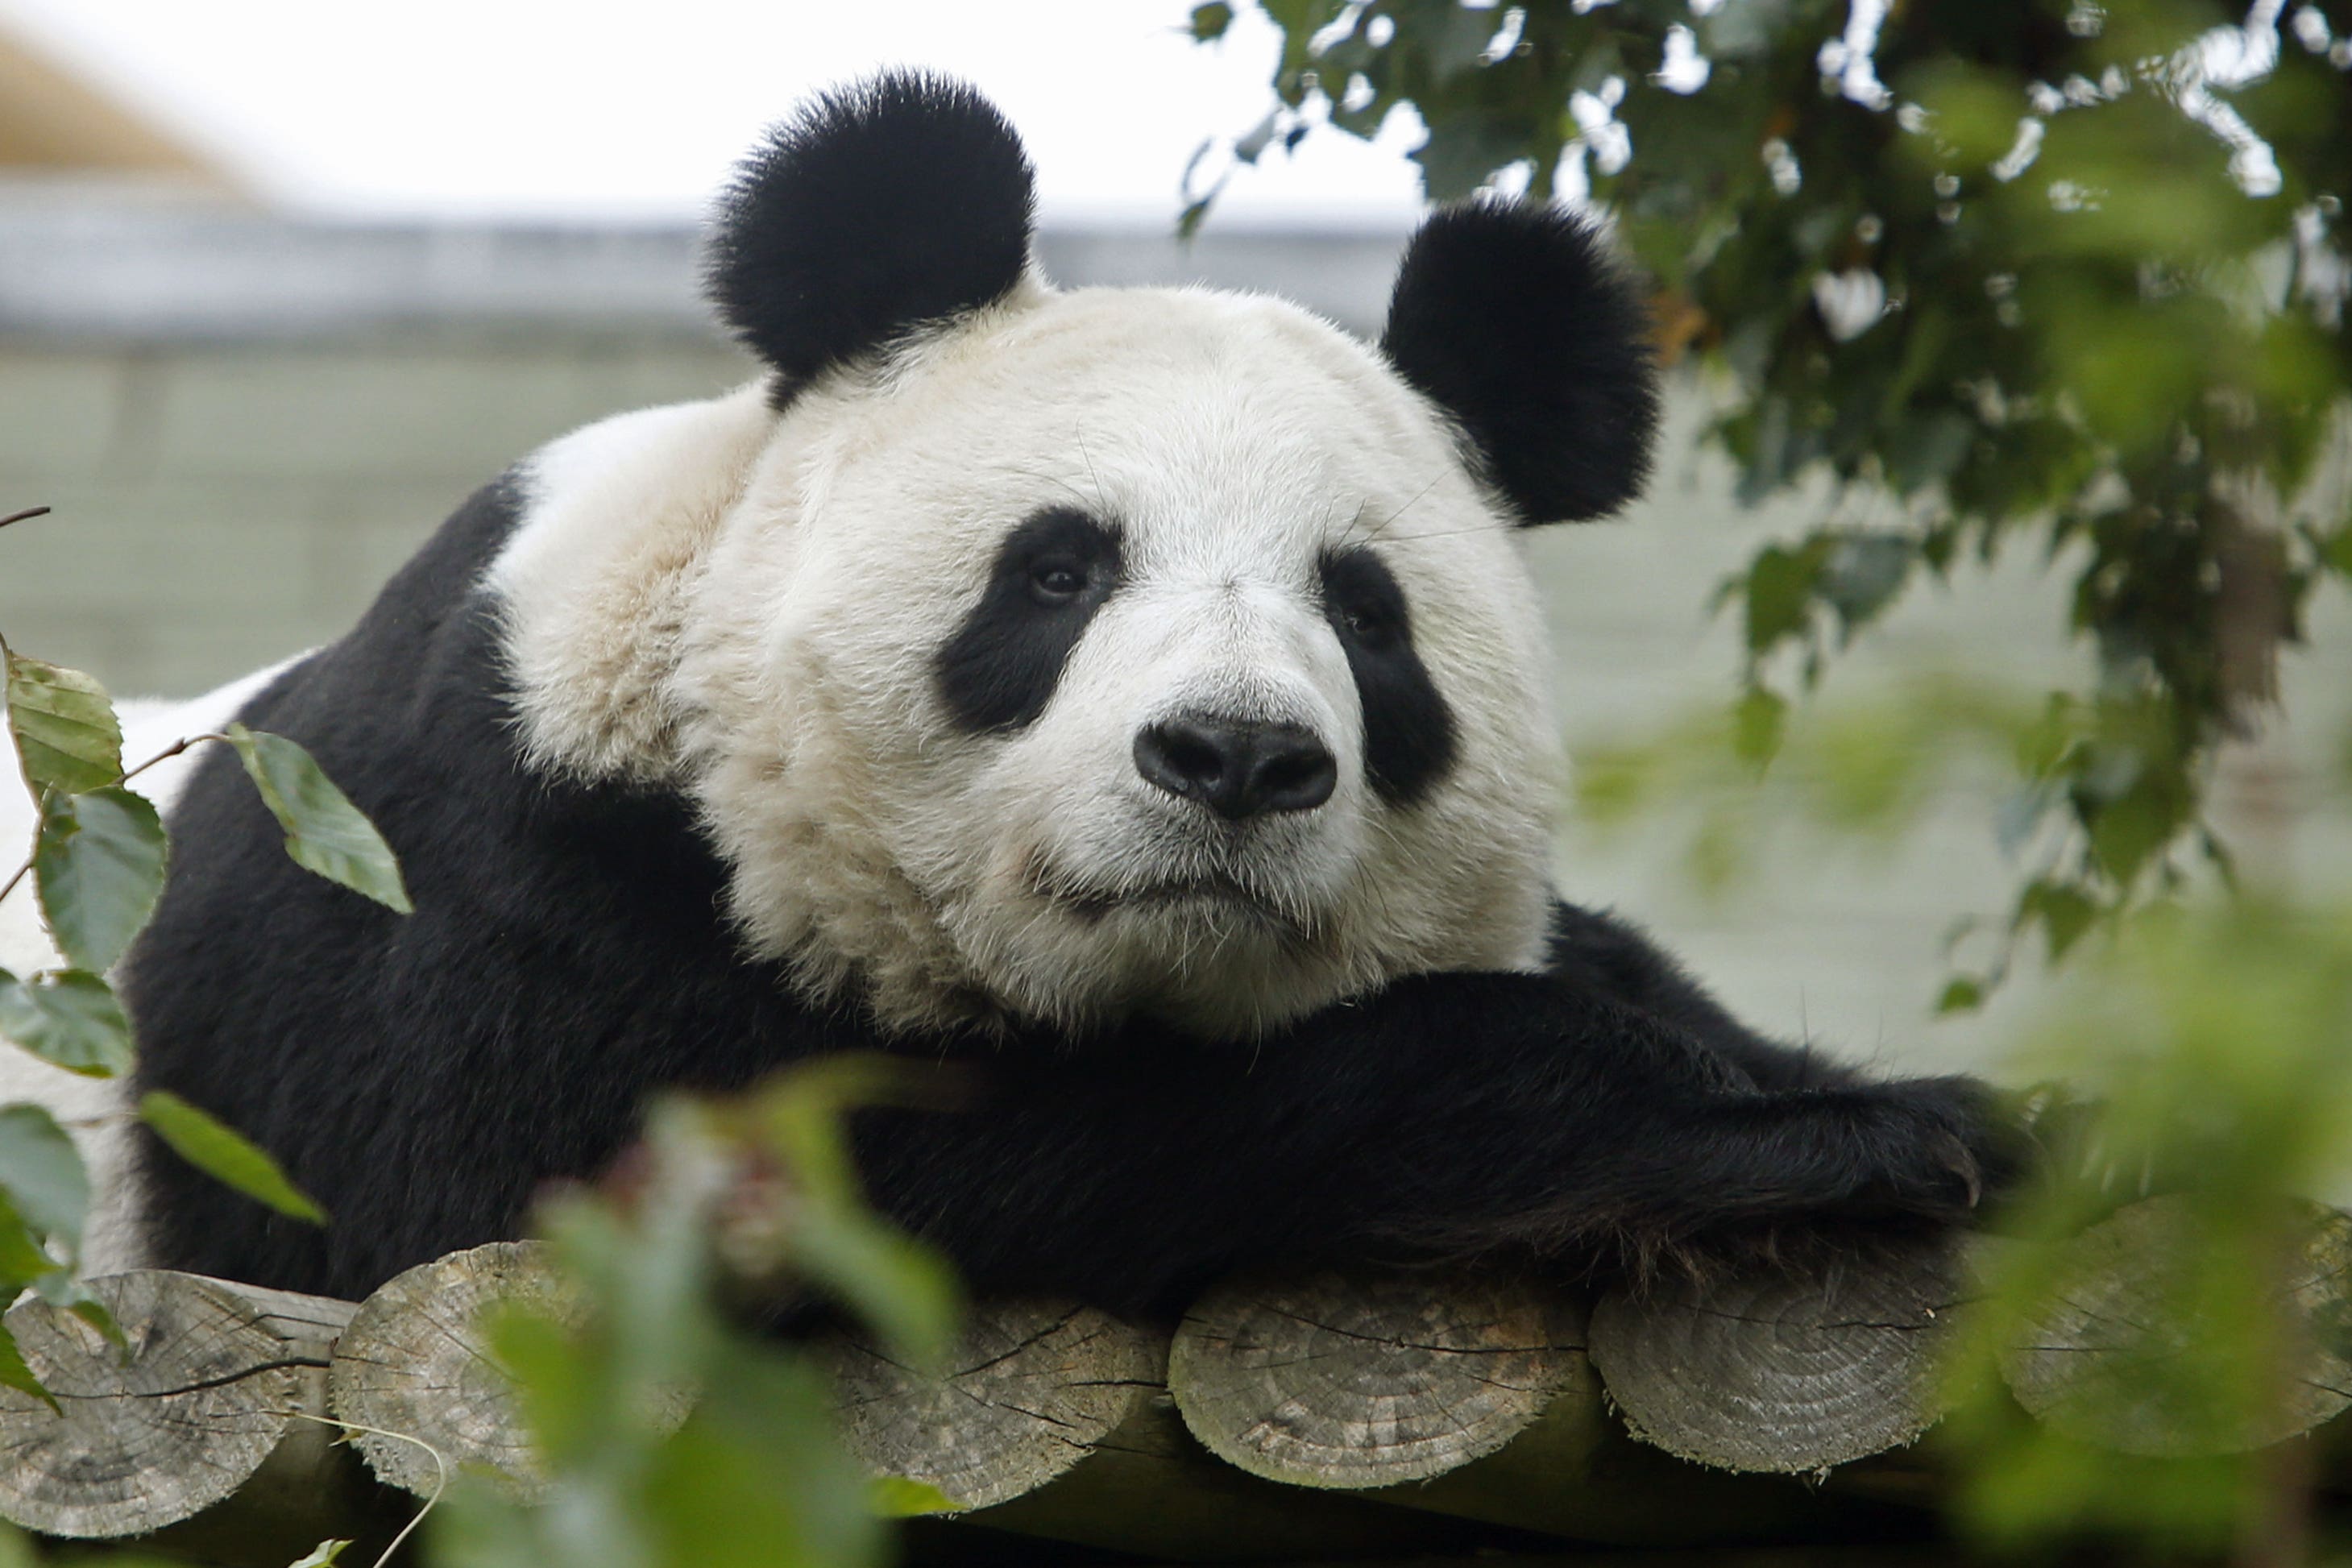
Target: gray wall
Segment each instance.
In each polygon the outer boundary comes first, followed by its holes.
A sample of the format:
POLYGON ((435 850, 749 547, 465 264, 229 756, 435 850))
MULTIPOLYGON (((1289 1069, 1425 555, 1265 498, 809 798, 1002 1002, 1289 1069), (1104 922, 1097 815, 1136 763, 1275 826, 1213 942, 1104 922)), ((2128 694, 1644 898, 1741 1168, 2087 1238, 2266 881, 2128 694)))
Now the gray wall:
MULTIPOLYGON (((749 374, 744 360, 708 332, 693 298, 690 237, 667 232, 356 229, 153 214, 0 211, 0 511, 48 503, 58 515, 0 534, 0 628, 22 649, 91 669, 123 694, 186 694, 339 634, 388 574, 467 492, 546 438, 607 412, 718 392, 749 374)), ((1990 849, 1998 776, 1940 802, 1918 832, 1880 846, 1818 837, 1764 810, 1750 831, 1769 876, 1739 899, 1709 900, 1681 872, 1692 822, 1671 814, 1621 837, 1563 825, 1560 879, 1570 896, 1619 907, 1655 928, 1736 1005, 1769 1027, 1900 1066, 1937 1068, 1990 1059, 2037 1001, 2030 975, 1979 1019, 1928 1024, 1945 934, 1958 916, 2004 910, 2018 873, 1990 849)), ((1529 542, 1558 637, 1555 683, 1570 746, 1628 733, 1727 697, 1737 665, 1733 625, 1704 612, 1710 588, 1768 533, 1800 529, 1832 502, 1820 494, 1753 513, 1735 510, 1721 466, 1695 454, 1702 398, 1685 387, 1653 496, 1619 522, 1549 531, 1529 542)), ((2064 588, 2024 557, 1913 595, 1859 662, 1832 675, 1832 697, 1929 667, 2040 682, 2073 678, 2084 657, 2060 637, 2064 588)), ((2322 795, 2323 759, 2352 704, 2340 660, 2350 630, 2338 605, 2315 629, 2338 665, 2306 658, 2289 671, 2301 726, 2232 761, 2222 784, 2223 811, 2256 871, 2347 883, 2347 816, 2322 795)), ((1066 280, 1145 281, 1196 277, 1290 292, 1360 328, 1377 317, 1397 237, 1244 236, 1185 254, 1152 235, 1049 236, 1048 267, 1066 280)))

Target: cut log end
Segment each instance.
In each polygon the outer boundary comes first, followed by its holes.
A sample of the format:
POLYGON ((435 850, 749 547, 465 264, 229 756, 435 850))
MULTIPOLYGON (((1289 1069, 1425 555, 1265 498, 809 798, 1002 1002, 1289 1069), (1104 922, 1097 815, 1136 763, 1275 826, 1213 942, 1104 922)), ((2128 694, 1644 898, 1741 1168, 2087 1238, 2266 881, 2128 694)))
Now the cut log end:
POLYGON ((1603 1299, 1593 1310, 1592 1358, 1633 1436, 1685 1458, 1731 1471, 1808 1473, 1915 1441, 1941 1415, 1935 1361, 1961 1293, 1957 1247, 1938 1242, 1910 1247, 1820 1275, 1759 1275, 1603 1299))
POLYGON ((110 1310, 128 1341, 128 1350, 114 1345, 80 1318, 31 1300, 8 1310, 5 1321, 33 1372, 56 1398, 57 1408, 13 1389, 0 1389, 0 1516, 47 1535, 104 1540, 144 1533, 186 1520, 243 1488, 282 1445, 324 1448, 325 1430, 313 1419, 324 1405, 324 1373, 331 1346, 354 1309, 344 1303, 159 1270, 144 1270, 92 1279, 89 1289, 110 1310))
MULTIPOLYGON (((2160 1458, 2221 1454, 2269 1446, 2308 1431, 2352 1405, 2352 1351, 2341 1326, 2352 1321, 2352 1219, 2342 1213, 2297 1208, 2284 1213, 2266 1304, 2275 1333, 2269 1372, 2218 1360, 2196 1289, 2197 1270, 2213 1266, 2210 1244, 2189 1199, 2168 1195, 2135 1203, 2063 1244, 2052 1264, 2047 1302, 2002 1359, 2003 1377, 2024 1409, 2067 1435, 2122 1452, 2160 1458), (2231 1373, 2261 1386, 2230 1387, 2231 1373)), ((2242 1333, 2260 1333, 2266 1325, 2256 1321, 2229 1326, 2242 1333)))
POLYGON ((929 1373, 901 1366, 859 1338, 830 1335, 818 1348, 833 1373, 844 1442, 874 1471, 933 1486, 961 1510, 989 1507, 1029 1493, 1077 1463, 1160 1388, 1163 1373, 1160 1352, 1146 1333, 1093 1309, 1045 1301, 977 1303, 942 1370, 929 1373))
POLYGON ((544 1484, 544 1472, 528 1437, 509 1377, 491 1352, 485 1313, 495 1305, 512 1304, 576 1323, 583 1310, 541 1246, 530 1243, 492 1243, 446 1256, 394 1277, 361 1304, 336 1348, 328 1385, 332 1415, 358 1428, 352 1440, 379 1479, 419 1496, 431 1496, 446 1476, 477 1468, 499 1476, 518 1496, 533 1496, 544 1484))
POLYGON ((1575 1307, 1507 1279, 1424 1275, 1353 1275, 1328 1272, 1298 1283, 1234 1286, 1213 1291, 1185 1318, 1171 1351, 1170 1383, 1189 1428, 1212 1453, 1252 1475, 1297 1485, 1356 1489, 1428 1479, 1499 1448, 1529 1425, 1549 1402, 1590 1374, 1582 1353, 1583 1322, 1575 1307))

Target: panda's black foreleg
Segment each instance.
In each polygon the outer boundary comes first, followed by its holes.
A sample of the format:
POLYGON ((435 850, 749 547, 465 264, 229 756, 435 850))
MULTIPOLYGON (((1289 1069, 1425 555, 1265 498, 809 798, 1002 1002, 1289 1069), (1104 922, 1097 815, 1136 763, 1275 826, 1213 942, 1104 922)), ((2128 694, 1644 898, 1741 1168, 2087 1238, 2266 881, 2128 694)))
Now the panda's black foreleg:
POLYGON ((1612 915, 1555 900, 1547 956, 1548 970, 1558 979, 1614 998, 1683 1028, 1741 1070, 1760 1089, 1792 1089, 1856 1082, 1853 1070, 1804 1046, 1789 1046, 1764 1037, 1738 1021, 1636 927, 1612 915))
POLYGON ((1608 996, 1537 975, 1449 974, 1408 979, 1361 1003, 1330 1009, 1258 1046, 1215 1047, 1135 1028, 1071 1053, 1011 1047, 970 1060, 979 1095, 960 1112, 870 1112, 859 1129, 862 1160, 879 1204, 950 1253, 978 1289, 1059 1289, 1114 1306, 1169 1306, 1224 1272, 1348 1257, 1416 1261, 1512 1256, 1566 1271, 1644 1271, 1669 1258, 1698 1263, 1803 1244, 1852 1245, 1874 1236, 1958 1223, 2017 1169, 2017 1142, 1986 1088, 1952 1079, 1759 1089, 1694 1034, 1608 996))

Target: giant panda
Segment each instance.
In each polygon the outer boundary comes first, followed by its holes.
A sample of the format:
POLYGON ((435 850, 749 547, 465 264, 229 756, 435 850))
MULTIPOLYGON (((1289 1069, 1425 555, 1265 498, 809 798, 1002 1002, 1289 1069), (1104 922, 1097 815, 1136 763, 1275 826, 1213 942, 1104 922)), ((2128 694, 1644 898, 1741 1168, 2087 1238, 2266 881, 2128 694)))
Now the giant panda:
POLYGON ((716 308, 765 371, 730 395, 617 416, 552 443, 467 500, 342 639, 178 716, 193 731, 236 718, 297 738, 374 820, 401 858, 416 910, 404 918, 301 871, 222 748, 172 783, 170 883, 120 978, 142 1043, 137 1087, 173 1089, 247 1132, 334 1215, 323 1230, 275 1215, 143 1144, 122 1150, 105 1256, 346 1298, 447 1249, 518 1234, 541 1185, 606 1168, 659 1089, 730 1089, 823 1053, 878 1049, 962 1086, 947 1106, 860 1112, 854 1141, 872 1200, 990 1290, 1049 1290, 1141 1310, 1254 1264, 1492 1258, 1573 1272, 1722 1257, 1801 1237, 1867 1237, 1954 1223, 2016 1168, 2016 1140, 1988 1089, 1965 1079, 1874 1081, 1743 1028, 1632 929, 1554 896, 1547 859, 1560 763, 1523 529, 1612 511, 1643 481, 1658 405, 1639 297, 1585 219, 1493 198, 1438 210, 1406 248, 1381 341, 1370 345, 1279 300, 1204 289, 1055 289, 1031 259, 1031 166, 998 111, 963 85, 900 72, 817 99, 752 154, 719 206, 708 272, 716 308))

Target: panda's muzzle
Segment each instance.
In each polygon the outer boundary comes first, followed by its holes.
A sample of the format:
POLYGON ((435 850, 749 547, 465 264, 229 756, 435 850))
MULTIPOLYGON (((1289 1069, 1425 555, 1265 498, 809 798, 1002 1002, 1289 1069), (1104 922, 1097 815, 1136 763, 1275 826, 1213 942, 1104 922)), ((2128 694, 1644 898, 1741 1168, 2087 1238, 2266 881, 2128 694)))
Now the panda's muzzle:
POLYGON ((1260 723, 1200 714, 1173 716, 1145 726, 1136 737, 1132 756, 1142 778, 1171 795, 1198 803, 1233 823, 1265 815, 1309 811, 1328 801, 1336 786, 1338 770, 1335 756, 1309 729, 1291 722, 1260 723))

